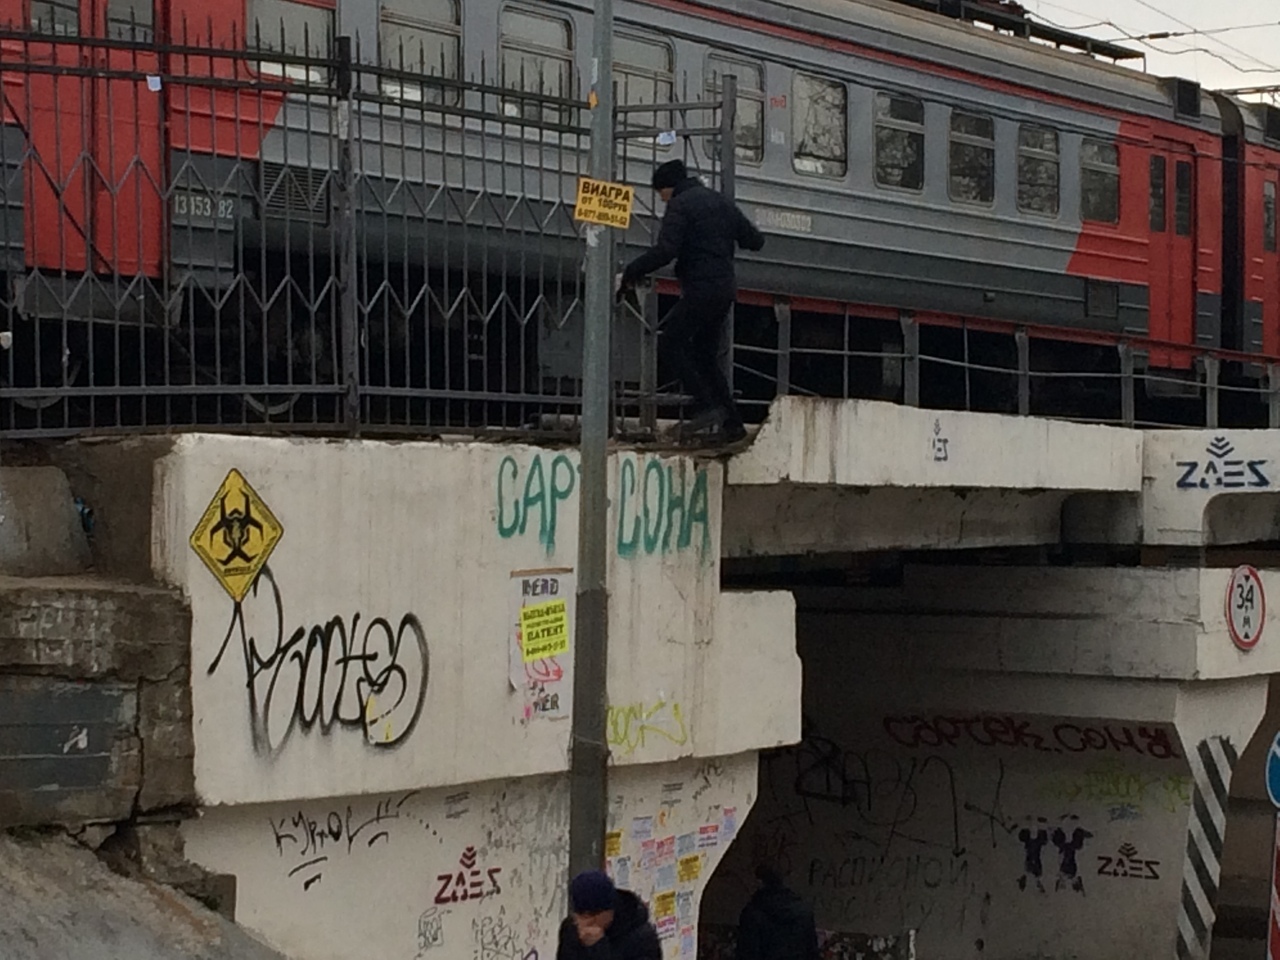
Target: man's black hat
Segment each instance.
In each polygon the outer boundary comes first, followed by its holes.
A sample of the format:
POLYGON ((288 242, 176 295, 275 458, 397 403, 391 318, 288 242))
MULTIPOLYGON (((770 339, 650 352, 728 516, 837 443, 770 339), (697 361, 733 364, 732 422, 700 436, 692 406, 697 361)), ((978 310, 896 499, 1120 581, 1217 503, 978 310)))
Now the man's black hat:
POLYGON ((687 170, 683 161, 676 159, 664 163, 657 167, 652 177, 652 185, 655 190, 674 188, 688 178, 687 170))

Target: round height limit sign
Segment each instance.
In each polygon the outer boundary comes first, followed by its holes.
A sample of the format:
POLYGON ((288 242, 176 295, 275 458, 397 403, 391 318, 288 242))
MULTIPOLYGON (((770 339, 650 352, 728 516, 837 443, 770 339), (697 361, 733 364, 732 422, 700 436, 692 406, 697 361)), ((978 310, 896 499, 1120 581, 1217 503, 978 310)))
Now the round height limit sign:
POLYGON ((1235 569, 1229 582, 1226 599, 1226 614, 1228 629, 1234 644, 1242 651, 1252 651, 1257 645, 1265 628, 1266 606, 1265 594, 1259 572, 1251 566, 1242 566, 1235 569))

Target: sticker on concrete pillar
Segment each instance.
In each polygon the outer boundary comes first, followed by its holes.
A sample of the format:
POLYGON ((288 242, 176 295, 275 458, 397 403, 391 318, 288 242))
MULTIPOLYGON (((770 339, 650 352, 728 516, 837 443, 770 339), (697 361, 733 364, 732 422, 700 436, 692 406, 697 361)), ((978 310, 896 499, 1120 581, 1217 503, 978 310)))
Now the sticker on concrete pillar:
POLYGON ((574 215, 574 220, 626 230, 630 227, 634 197, 634 188, 621 184, 584 178, 579 179, 574 215))
POLYGON ((512 689, 521 695, 520 718, 525 724, 537 719, 561 719, 570 716, 572 696, 571 660, 576 584, 572 568, 513 571, 511 575, 511 624, 509 642, 509 680, 512 689))
POLYGON ((1266 605, 1264 588, 1258 571, 1250 566, 1241 566, 1234 570, 1230 579, 1226 599, 1226 614, 1229 631, 1233 642, 1242 651, 1252 651, 1257 645, 1265 627, 1266 605))
POLYGON ((1280 734, 1277 734, 1272 744, 1267 758, 1265 770, 1266 785, 1269 798, 1275 807, 1280 811, 1280 734))
POLYGON ((284 533, 284 528, 258 494, 238 470, 231 469, 190 536, 190 546, 234 601, 238 603, 244 599, 284 533))

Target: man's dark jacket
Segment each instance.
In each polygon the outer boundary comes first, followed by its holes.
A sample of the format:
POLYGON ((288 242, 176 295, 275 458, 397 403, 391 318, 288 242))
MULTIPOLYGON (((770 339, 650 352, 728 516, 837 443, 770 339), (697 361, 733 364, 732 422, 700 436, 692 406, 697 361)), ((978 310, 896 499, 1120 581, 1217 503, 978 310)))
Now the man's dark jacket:
POLYGON ((799 896, 784 886, 775 885, 760 888, 748 903, 741 915, 737 941, 737 960, 816 960, 819 956, 815 920, 811 909, 799 896))
POLYGON ((764 237, 732 201, 705 186, 696 178, 690 177, 675 187, 667 208, 656 244, 630 264, 624 272, 623 282, 630 285, 676 260, 675 271, 686 296, 732 293, 735 285, 734 259, 735 245, 754 252, 764 247, 764 237))
POLYGON ((565 919, 560 929, 556 960, 662 960, 662 950, 656 930, 650 922, 647 908, 633 893, 620 889, 616 895, 613 921, 600 941, 588 948, 580 940, 572 917, 565 919))

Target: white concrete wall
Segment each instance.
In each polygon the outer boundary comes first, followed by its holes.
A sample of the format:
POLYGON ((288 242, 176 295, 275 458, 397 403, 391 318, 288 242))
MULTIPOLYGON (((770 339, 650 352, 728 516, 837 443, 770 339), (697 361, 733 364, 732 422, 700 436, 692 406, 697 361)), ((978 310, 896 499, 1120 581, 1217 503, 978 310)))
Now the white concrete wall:
POLYGON ((1142 518, 1144 543, 1168 545, 1199 545, 1209 543, 1242 543, 1271 539, 1275 536, 1277 496, 1280 492, 1280 436, 1272 430, 1234 430, 1200 431, 1150 431, 1144 435, 1142 518), (1217 515, 1215 523, 1206 523, 1206 513, 1217 515), (1213 510, 1214 504, 1221 504, 1221 511, 1213 510))
MULTIPOLYGON (((525 667, 515 638, 523 579, 556 578, 572 614, 578 519, 576 454, 521 446, 423 443, 325 442, 188 435, 158 465, 154 558, 157 575, 188 593, 193 613, 193 692, 197 789, 205 804, 245 804, 386 793, 549 773, 566 769, 572 654, 525 667), (285 529, 255 592, 235 604, 187 544, 189 536, 232 467, 243 474, 285 529)), ((738 596, 724 606, 718 586, 722 468, 714 462, 623 453, 611 460, 610 746, 619 765, 713 756, 796 740, 799 690, 789 595, 738 596), (723 686, 724 676, 764 677, 780 668, 772 698, 744 698, 723 686)))
MULTIPOLYGON (((237 919, 285 953, 302 960, 344 960, 369 956, 432 960, 553 960, 559 923, 566 913, 568 782, 564 774, 336 799, 212 808, 185 828, 188 856, 209 869, 237 875, 237 919)), ((688 960, 694 956, 701 893, 751 808, 757 785, 757 761, 753 753, 702 761, 692 760, 616 769, 610 779, 610 867, 617 879, 662 911, 658 922, 666 960, 688 960)))
POLYGON ((880 486, 1138 492, 1142 481, 1142 435, 1136 431, 1035 418, 921 409, 871 401, 786 397, 774 401, 767 420, 750 449, 732 460, 728 482, 735 485, 790 483, 875 487, 880 486))

